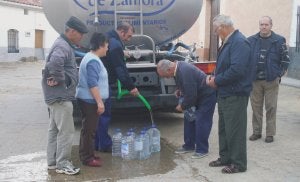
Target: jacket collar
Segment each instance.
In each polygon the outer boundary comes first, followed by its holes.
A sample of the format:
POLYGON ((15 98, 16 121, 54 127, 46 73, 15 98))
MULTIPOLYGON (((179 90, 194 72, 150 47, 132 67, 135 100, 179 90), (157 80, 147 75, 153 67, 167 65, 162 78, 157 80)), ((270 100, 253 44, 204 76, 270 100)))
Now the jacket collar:
MULTIPOLYGON (((272 31, 271 30, 271 34, 268 38, 272 41, 270 42, 273 42, 277 41, 277 35, 272 31)), ((260 40, 260 33, 259 32, 255 34, 254 37, 254 38, 258 40, 259 38, 260 40)))
POLYGON ((234 37, 234 35, 238 33, 240 31, 236 29, 237 30, 234 30, 231 34, 229 38, 228 36, 228 40, 224 43, 226 44, 232 41, 234 37))
POLYGON ((76 49, 76 45, 71 42, 66 36, 65 34, 62 34, 60 35, 62 39, 63 39, 74 49, 76 49))
POLYGON ((112 30, 107 33, 109 38, 114 38, 121 42, 122 42, 118 34, 115 30, 112 30))
POLYGON ((238 33, 240 31, 238 30, 234 30, 231 34, 227 35, 230 37, 226 37, 225 41, 223 43, 218 49, 218 54, 223 50, 224 46, 231 42, 234 37, 234 35, 238 33))

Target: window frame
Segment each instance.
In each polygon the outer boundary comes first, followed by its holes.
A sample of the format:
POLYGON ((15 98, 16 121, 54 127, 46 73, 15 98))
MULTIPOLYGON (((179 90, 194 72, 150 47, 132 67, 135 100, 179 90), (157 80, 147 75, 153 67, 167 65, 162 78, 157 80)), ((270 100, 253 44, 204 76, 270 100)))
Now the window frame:
POLYGON ((7 31, 8 35, 8 53, 19 53, 19 31, 15 29, 10 29, 7 31))

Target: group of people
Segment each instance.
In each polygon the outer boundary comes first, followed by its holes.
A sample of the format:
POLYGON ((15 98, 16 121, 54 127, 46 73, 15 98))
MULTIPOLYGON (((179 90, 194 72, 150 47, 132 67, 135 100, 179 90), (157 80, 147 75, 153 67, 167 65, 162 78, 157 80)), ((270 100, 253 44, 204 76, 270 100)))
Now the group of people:
MULTIPOLYGON (((280 79, 285 73, 289 64, 289 59, 285 39, 272 31, 272 19, 266 15, 259 20, 260 31, 247 39, 239 30, 234 28, 233 22, 229 16, 219 15, 213 19, 213 31, 223 41, 218 50, 216 69, 212 75, 207 75, 191 64, 181 61, 172 61, 164 59, 157 63, 157 72, 160 77, 174 77, 177 87, 176 96, 182 98, 175 110, 182 112, 192 107, 196 108, 194 112, 195 118, 191 120, 185 113, 184 118, 184 145, 174 152, 181 153, 194 152, 192 158, 201 158, 207 156, 209 149, 209 139, 216 103, 218 103, 219 121, 218 125, 219 145, 219 158, 209 163, 211 167, 223 166, 222 173, 234 173, 247 171, 246 133, 247 129, 247 111, 248 101, 250 97, 253 113, 252 121, 253 127, 253 134, 248 138, 252 141, 262 138, 263 108, 265 102, 266 116, 266 134, 265 143, 273 142, 276 131, 276 113, 278 92, 280 79)), ((59 36, 53 45, 47 58, 42 81, 44 96, 50 112, 50 121, 48 133, 47 156, 48 169, 56 169, 56 173, 77 174, 81 170, 72 164, 71 159, 72 140, 74 133, 74 127, 72 114, 73 110, 72 101, 77 98, 83 117, 80 136, 79 155, 83 165, 98 167, 102 165, 101 157, 95 155, 93 151, 111 152, 112 141, 108 131, 111 115, 111 85, 116 83, 117 79, 121 82, 124 88, 128 89, 133 96, 137 96, 139 92, 130 78, 124 59, 123 43, 130 40, 135 30, 133 26, 128 23, 123 22, 118 25, 116 29, 103 34, 94 32, 90 40, 90 51, 83 58, 78 73, 75 60, 74 45, 78 44, 84 34, 88 32, 87 28, 77 17, 72 17, 65 23, 65 32, 59 36)))
POLYGON ((218 50, 216 69, 212 75, 207 75, 190 64, 183 62, 172 62, 168 60, 161 60, 157 66, 157 72, 162 77, 174 77, 178 89, 175 93, 183 99, 176 108, 179 111, 187 110, 192 107, 196 107, 195 114, 195 119, 191 121, 186 113, 184 116, 184 145, 174 152, 181 153, 194 152, 191 158, 200 158, 205 157, 208 153, 208 140, 211 129, 215 104, 218 103, 218 109, 219 119, 218 126, 219 148, 219 158, 209 163, 209 167, 222 167, 222 173, 235 173, 247 171, 247 153, 246 144, 247 122, 247 109, 249 97, 251 102, 253 113, 252 119, 253 133, 249 138, 250 141, 255 141, 262 137, 263 119, 263 108, 265 104, 266 116, 266 135, 265 142, 269 143, 273 142, 276 131, 276 113, 278 93, 280 79, 286 72, 290 61, 288 54, 285 38, 277 34, 272 31, 272 19, 268 16, 263 16, 259 21, 259 27, 260 31, 256 34, 247 38, 238 30, 234 28, 233 22, 229 16, 223 15, 218 15, 213 20, 213 31, 221 39, 222 43, 218 50))
POLYGON ((95 155, 94 151, 111 152, 112 141, 108 131, 111 115, 111 85, 116 83, 117 79, 122 83, 123 87, 129 90, 131 95, 138 96, 139 92, 130 77, 124 61, 123 42, 130 40, 135 30, 133 26, 125 22, 120 23, 115 30, 108 31, 105 35, 101 33, 94 33, 90 40, 90 52, 86 53, 81 62, 78 73, 74 50, 82 38, 84 34, 89 32, 85 24, 77 18, 72 16, 65 24, 65 32, 59 36, 53 45, 47 58, 43 73, 42 84, 45 101, 49 108, 50 120, 48 133, 47 156, 48 169, 55 169, 57 173, 72 175, 79 173, 80 168, 74 166, 71 161, 71 153, 74 133, 73 112, 73 107, 72 102, 76 99, 81 110, 82 114, 82 126, 80 134, 79 151, 79 158, 83 165, 94 167, 99 167, 103 164, 100 157, 95 155))

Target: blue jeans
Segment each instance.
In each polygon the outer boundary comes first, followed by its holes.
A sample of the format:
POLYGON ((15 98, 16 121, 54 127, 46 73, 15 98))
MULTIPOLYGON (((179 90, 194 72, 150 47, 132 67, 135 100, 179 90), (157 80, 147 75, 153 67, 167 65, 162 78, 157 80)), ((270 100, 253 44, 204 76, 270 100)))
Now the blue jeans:
POLYGON ((186 118, 184 115, 184 143, 183 148, 187 149, 188 150, 194 150, 195 148, 195 152, 200 153, 208 153, 209 146, 208 139, 211 131, 213 118, 216 102, 216 94, 212 94, 201 101, 197 107, 195 114, 196 114, 196 120, 191 122, 191 121, 186 120, 186 118))
POLYGON ((105 150, 111 148, 112 144, 112 140, 110 135, 108 133, 109 126, 111 118, 111 90, 110 88, 109 96, 108 100, 107 98, 104 104, 105 108, 105 112, 101 115, 100 115, 97 127, 95 139, 95 150, 105 150))

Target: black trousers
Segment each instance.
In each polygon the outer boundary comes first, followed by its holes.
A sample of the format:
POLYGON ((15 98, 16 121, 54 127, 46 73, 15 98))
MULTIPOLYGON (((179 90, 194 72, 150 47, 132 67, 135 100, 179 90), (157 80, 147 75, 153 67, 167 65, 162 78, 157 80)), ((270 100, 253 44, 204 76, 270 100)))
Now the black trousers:
POLYGON ((93 104, 85 102, 79 99, 78 98, 78 102, 82 113, 82 126, 80 136, 79 153, 80 159, 83 164, 85 164, 94 158, 94 153, 95 147, 94 143, 96 130, 99 117, 97 113, 97 104, 93 104))

